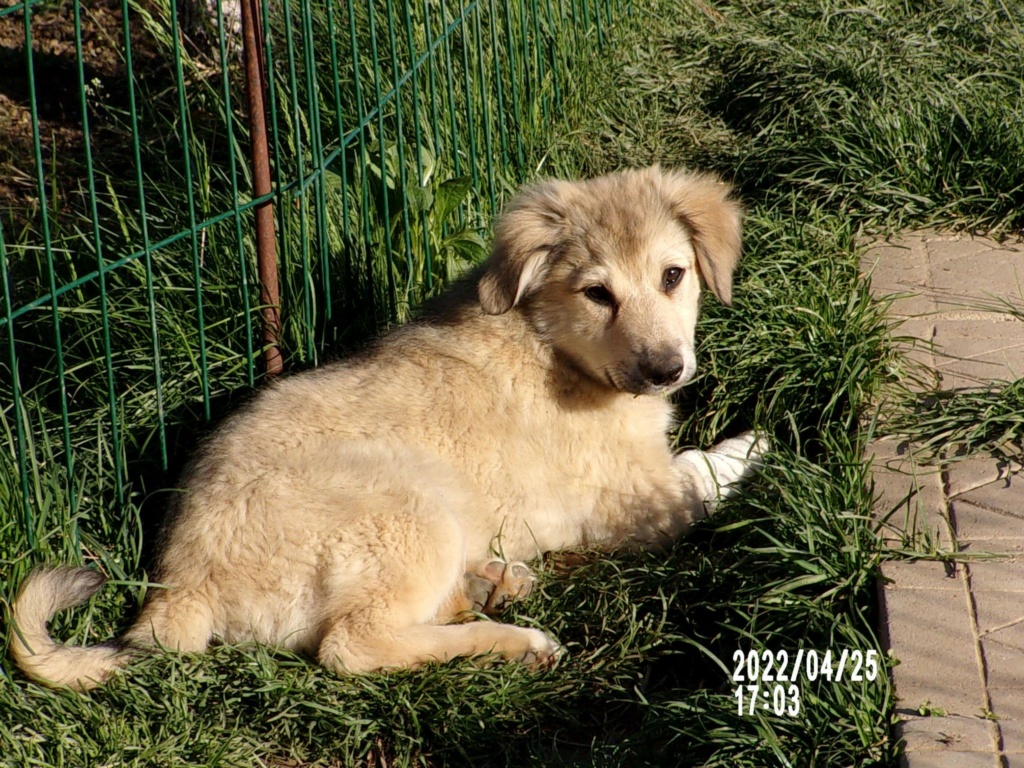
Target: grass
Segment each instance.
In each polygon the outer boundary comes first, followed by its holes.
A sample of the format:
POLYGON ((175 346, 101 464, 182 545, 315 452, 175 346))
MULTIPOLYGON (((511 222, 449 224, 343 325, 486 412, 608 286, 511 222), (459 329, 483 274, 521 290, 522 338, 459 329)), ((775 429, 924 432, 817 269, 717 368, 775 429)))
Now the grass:
MULTIPOLYGON (((730 174, 756 199, 766 193, 799 192, 801 200, 846 212, 860 222, 884 222, 889 226, 935 222, 999 231, 1021 226, 1024 175, 1012 158, 1024 148, 1024 77, 1006 62, 1021 58, 1021 8, 1008 3, 868 1, 857 5, 833 0, 814 4, 796 0, 770 4, 751 2, 679 3, 658 44, 647 47, 629 74, 631 83, 658 98, 624 112, 620 103, 609 114, 611 129, 601 136, 604 151, 621 162, 637 154, 687 158, 730 174)), ((617 97, 629 101, 628 90, 617 97)))
MULTIPOLYGON (((800 717, 738 713, 729 674, 734 650, 877 649, 874 576, 884 556, 873 520, 860 423, 900 367, 882 308, 872 302, 857 264, 859 235, 934 222, 1003 231, 1022 223, 1020 61, 1024 13, 998 4, 875 1, 864 3, 653 0, 636 6, 635 24, 605 30, 610 48, 575 65, 558 120, 526 141, 521 175, 587 175, 650 162, 716 168, 735 180, 748 210, 745 249, 732 310, 707 300, 699 330, 701 375, 681 397, 678 444, 703 446, 752 424, 772 434, 775 446, 765 470, 744 492, 668 553, 606 556, 583 552, 551 557, 543 564, 541 593, 512 608, 507 619, 547 628, 566 644, 570 654, 557 669, 537 676, 512 666, 483 668, 459 661, 418 672, 340 679, 301 659, 261 647, 220 648, 203 657, 158 656, 142 661, 109 686, 83 697, 28 685, 5 660, 0 685, 0 765, 498 765, 889 766, 895 760, 887 729, 894 710, 886 678, 867 684, 803 682, 800 717)), ((85 556, 117 579, 85 608, 58 616, 53 631, 71 642, 94 642, 118 632, 144 592, 143 533, 160 495, 139 509, 141 482, 128 487, 128 505, 116 504, 104 412, 103 356, 94 325, 68 344, 90 345, 73 371, 82 406, 76 414, 78 514, 73 521, 52 397, 26 397, 27 416, 38 424, 29 490, 35 502, 35 546, 28 546, 20 518, 7 515, 0 526, 0 562, 10 591, 32 562, 85 556)), ((981 448, 1020 434, 1019 382, 989 393, 914 402, 921 412, 892 427, 943 450, 951 442, 981 448)), ((156 419, 144 314, 125 313, 126 325, 140 324, 142 342, 118 339, 118 386, 136 394, 118 403, 127 436, 120 450, 148 456, 151 490, 168 487, 154 454, 156 419)), ((187 422, 200 408, 195 326, 190 323, 188 275, 166 275, 157 291, 171 315, 160 329, 175 365, 167 381, 187 422)), ((427 240, 435 243, 477 223, 489 195, 480 169, 463 207, 436 223, 427 240)), ((217 391, 245 390, 236 311, 218 361, 234 372, 217 391)), ((351 204, 406 194, 410 212, 428 204, 396 186, 359 176, 351 204)), ((206 258, 223 260, 224 310, 239 295, 230 230, 206 258)), ((21 480, 13 463, 0 464, 0 504, 17 510, 21 480)), ((52 379, 52 353, 41 333, 32 361, 52 379)), ((306 280, 299 236, 290 292, 299 298, 306 280)), ((3 440, 13 450, 17 440, 11 410, 3 411, 3 440)), ((363 224, 351 219, 334 244, 358 241, 363 224)), ((313 337, 315 358, 338 339, 321 332, 313 337)), ((166 216, 181 215, 168 179, 166 216)), ((117 289, 137 298, 145 274, 117 289)), ((381 146, 368 137, 362 158, 380 157, 381 146)), ((288 343, 303 351, 310 337, 296 332, 288 343)), ((306 225, 317 231, 316 207, 311 202, 306 225)), ((404 240, 403 225, 377 231, 404 240)), ((205 166, 214 174, 224 157, 211 155, 205 166)), ((77 312, 95 314, 95 298, 77 312)))
POLYGON ((923 459, 939 461, 952 460, 982 453, 1001 453, 1008 456, 1024 456, 1024 378, 1011 382, 998 382, 986 387, 959 391, 939 391, 928 393, 925 397, 907 393, 892 406, 892 412, 883 424, 885 433, 915 443, 923 459))
MULTIPOLYGON (((879 409, 879 432, 912 443, 921 461, 938 465, 964 459, 982 453, 1018 461, 1024 458, 1024 378, 1011 381, 995 380, 984 386, 946 390, 937 389, 929 380, 936 372, 910 364, 899 386, 893 388, 879 409)), ((1009 319, 1024 320, 1024 306, 1013 297, 993 297, 988 299, 977 299, 957 305, 961 309, 1004 315, 1009 319)), ((920 345, 920 340, 902 337, 901 342, 920 345)))

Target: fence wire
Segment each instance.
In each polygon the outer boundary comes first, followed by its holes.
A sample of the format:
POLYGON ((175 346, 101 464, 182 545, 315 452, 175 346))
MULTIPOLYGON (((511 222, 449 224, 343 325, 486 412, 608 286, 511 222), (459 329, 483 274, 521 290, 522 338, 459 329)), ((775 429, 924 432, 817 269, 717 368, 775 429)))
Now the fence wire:
POLYGON ((73 557, 139 547, 131 513, 148 487, 163 487, 183 441, 192 442, 197 426, 224 411, 223 403, 259 385, 263 339, 253 209, 273 205, 280 298, 280 346, 289 368, 310 367, 408 313, 485 253, 484 229, 501 202, 531 171, 572 89, 573 63, 597 50, 616 21, 631 8, 621 0, 259 0, 272 190, 254 196, 238 0, 95 0, 29 0, 0 9, 0 128, 0 278, 2 282, 0 381, 0 523, 22 529, 11 561, 32 552, 73 557))

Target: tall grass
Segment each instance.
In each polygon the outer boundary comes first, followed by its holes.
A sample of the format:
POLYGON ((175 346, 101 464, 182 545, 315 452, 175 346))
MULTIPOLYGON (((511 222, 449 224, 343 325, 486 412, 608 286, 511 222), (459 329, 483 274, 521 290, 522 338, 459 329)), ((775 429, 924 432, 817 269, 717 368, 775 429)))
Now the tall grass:
POLYGON ((599 135, 601 155, 619 163, 636 156, 685 157, 733 176, 752 199, 798 192, 801 201, 843 211, 859 222, 875 222, 894 227, 932 222, 998 231, 1020 228, 1024 206, 1024 171, 1016 160, 1024 149, 1024 78, 1017 64, 1024 54, 1024 9, 1019 3, 869 0, 861 3, 748 0, 722 3, 680 2, 662 7, 665 32, 621 82, 657 95, 648 103, 637 104, 626 89, 615 97, 623 107, 610 112, 609 127, 599 135))

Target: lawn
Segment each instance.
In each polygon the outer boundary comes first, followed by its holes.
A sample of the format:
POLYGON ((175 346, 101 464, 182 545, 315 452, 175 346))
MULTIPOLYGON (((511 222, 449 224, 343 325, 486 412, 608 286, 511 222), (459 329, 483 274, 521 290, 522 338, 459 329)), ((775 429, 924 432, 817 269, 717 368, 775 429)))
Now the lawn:
MULTIPOLYGON (((700 376, 680 397, 678 446, 701 446, 753 425, 773 436, 773 449, 763 474, 668 553, 603 555, 584 551, 551 557, 541 565, 542 588, 504 618, 550 630, 569 652, 558 668, 537 675, 512 665, 483 668, 460 661, 419 671, 341 679, 304 660, 265 648, 221 647, 202 657, 162 655, 143 660, 108 686, 84 696, 31 686, 5 662, 0 682, 0 765, 104 765, 453 765, 894 766, 888 731, 893 709, 888 679, 799 681, 800 713, 738 709, 732 677, 735 651, 877 651, 875 579, 882 558, 901 556, 883 549, 871 514, 872 491, 862 452, 879 394, 908 373, 894 347, 883 307, 873 302, 857 263, 862 236, 928 224, 1006 233, 1024 224, 1024 80, 1024 11, 1018 4, 879 0, 858 5, 834 0, 653 0, 635 5, 633 20, 608 33, 603 56, 580 64, 555 136, 536 151, 536 175, 583 176, 650 162, 714 169, 733 180, 746 207, 745 251, 731 309, 707 299, 698 331, 700 376)), ((72 642, 93 642, 113 636, 141 595, 145 572, 136 566, 139 526, 130 519, 108 521, 114 564, 128 564, 88 606, 58 618, 54 632, 72 642)), ((922 439, 970 438, 976 448, 1021 425, 1014 415, 1020 387, 995 394, 1005 406, 975 430, 984 402, 941 400, 930 418, 896 425, 922 439)), ((0 564, 26 565, 14 520, 0 526, 0 564)), ((52 538, 61 518, 56 510, 39 530, 52 538)), ((3 477, 0 493, 17 490, 3 477)))

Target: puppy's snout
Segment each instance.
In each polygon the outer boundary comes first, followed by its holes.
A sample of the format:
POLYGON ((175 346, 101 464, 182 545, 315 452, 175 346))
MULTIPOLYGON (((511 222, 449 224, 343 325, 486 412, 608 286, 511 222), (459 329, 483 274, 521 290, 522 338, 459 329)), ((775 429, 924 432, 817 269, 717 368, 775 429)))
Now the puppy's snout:
POLYGON ((639 362, 638 367, 641 374, 646 381, 655 386, 668 386, 678 381, 685 371, 685 361, 683 356, 675 351, 667 353, 645 355, 639 362))

